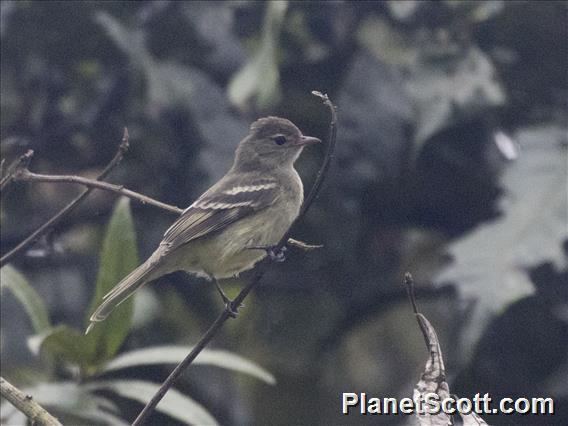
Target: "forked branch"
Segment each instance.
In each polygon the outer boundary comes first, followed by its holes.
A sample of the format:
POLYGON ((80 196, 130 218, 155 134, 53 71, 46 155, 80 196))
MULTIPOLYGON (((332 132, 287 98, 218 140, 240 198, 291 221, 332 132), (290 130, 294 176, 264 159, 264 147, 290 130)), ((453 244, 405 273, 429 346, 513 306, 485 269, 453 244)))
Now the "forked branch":
POLYGON ((29 171, 28 167, 33 155, 33 151, 29 150, 11 165, 0 183, 0 188, 3 189, 13 181, 35 181, 65 183, 76 183, 84 185, 87 189, 20 243, 0 259, 0 267, 11 261, 17 256, 21 254, 41 237, 56 226, 61 220, 67 216, 96 188, 114 192, 129 197, 146 204, 153 205, 174 213, 181 213, 182 209, 158 201, 126 189, 120 186, 102 182, 108 175, 121 161, 129 146, 129 134, 125 127, 122 139, 116 154, 95 180, 88 179, 76 176, 57 176, 36 174, 29 171))

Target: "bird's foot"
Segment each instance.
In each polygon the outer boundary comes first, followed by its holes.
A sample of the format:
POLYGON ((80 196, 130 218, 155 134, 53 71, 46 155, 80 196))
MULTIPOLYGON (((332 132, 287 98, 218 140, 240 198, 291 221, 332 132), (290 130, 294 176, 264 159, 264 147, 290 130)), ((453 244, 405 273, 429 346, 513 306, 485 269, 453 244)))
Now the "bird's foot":
POLYGON ((287 250, 286 245, 280 248, 277 246, 248 246, 247 249, 264 250, 272 261, 279 262, 279 263, 284 262, 286 258, 285 253, 287 250))
POLYGON ((238 310, 232 308, 232 301, 227 301, 225 304, 225 311, 226 311, 228 316, 232 318, 236 318, 238 314, 238 310))
POLYGON ((229 316, 229 317, 234 318, 236 318, 238 314, 238 309, 242 307, 244 307, 245 306, 241 303, 238 308, 234 308, 233 305, 234 301, 229 298, 221 288, 217 280, 214 280, 217 290, 219 293, 223 301, 225 308, 225 310, 229 316))

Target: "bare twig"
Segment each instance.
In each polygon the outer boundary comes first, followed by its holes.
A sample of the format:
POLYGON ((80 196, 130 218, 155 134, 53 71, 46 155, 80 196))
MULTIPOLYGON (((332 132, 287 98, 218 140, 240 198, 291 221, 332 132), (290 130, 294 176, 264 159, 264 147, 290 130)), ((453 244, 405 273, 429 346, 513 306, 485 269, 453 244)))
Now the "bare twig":
MULTIPOLYGON (((14 175, 19 169, 23 167, 27 167, 33 155, 33 150, 29 150, 24 154, 22 155, 9 166, 6 175, 1 178, 0 185, 0 191, 1 191, 14 180, 14 175)), ((2 164, 5 162, 2 160, 2 164)))
POLYGON ((293 246, 302 250, 307 251, 311 251, 317 249, 323 248, 323 245, 315 245, 306 243, 302 241, 291 238, 288 238, 287 243, 285 243, 289 246, 293 246))
POLYGON ((427 347, 430 347, 431 341, 430 334, 424 322, 422 314, 418 310, 416 302, 415 294, 414 289, 414 281, 412 275, 407 271, 404 276, 403 282, 407 290, 409 300, 411 304, 412 308, 425 340, 427 347))
POLYGON ((58 426, 62 426, 60 422, 36 402, 33 400, 32 396, 25 394, 20 390, 1 377, 0 378, 0 389, 1 395, 28 418, 33 425, 58 426))
MULTIPOLYGON (((75 209, 84 198, 91 192, 93 188, 88 188, 60 211, 0 259, 0 266, 2 266, 21 253, 48 231, 54 227, 60 221, 75 209)), ((97 180, 102 180, 120 163, 129 146, 129 134, 125 127, 122 139, 117 152, 113 158, 97 178, 97 180)), ((30 159, 34 151, 28 151, 23 157, 29 154, 29 160, 19 162, 19 168, 27 168, 30 159)), ((8 172, 5 178, 9 178, 10 172, 8 172)), ((2 183, 5 183, 3 178, 2 183)))
POLYGON ((144 195, 125 188, 123 186, 109 183, 98 180, 93 180, 79 176, 67 175, 46 175, 33 173, 26 169, 23 169, 14 175, 14 180, 31 182, 30 181, 54 183, 63 183, 80 184, 92 189, 100 189, 116 193, 132 199, 144 204, 155 206, 174 213, 181 214, 183 209, 161 202, 144 195))
MULTIPOLYGON (((160 387, 156 394, 151 399, 133 422, 131 426, 139 426, 145 423, 158 404, 179 377, 213 338, 227 319, 231 317, 231 312, 237 312, 242 303, 249 293, 259 282, 271 261, 270 256, 266 256, 263 260, 259 262, 253 271, 251 279, 227 308, 223 310, 214 322, 201 338, 184 360, 177 365, 160 387)), ((329 142, 326 154, 311 190, 306 198, 298 216, 276 246, 275 251, 283 248, 288 240, 292 228, 305 214, 309 207, 316 197, 320 189, 334 153, 336 136, 337 117, 335 107, 326 95, 319 92, 311 92, 316 96, 320 97, 331 112, 331 118, 329 142)))

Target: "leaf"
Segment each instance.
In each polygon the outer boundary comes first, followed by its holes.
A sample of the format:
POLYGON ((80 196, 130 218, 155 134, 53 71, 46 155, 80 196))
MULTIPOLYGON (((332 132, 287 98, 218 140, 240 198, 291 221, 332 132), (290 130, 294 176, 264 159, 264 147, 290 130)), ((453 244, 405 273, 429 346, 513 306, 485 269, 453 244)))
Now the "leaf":
POLYGON ((246 51, 236 33, 234 24, 237 13, 234 3, 228 2, 223 3, 217 2, 183 2, 180 6, 182 15, 190 26, 193 34, 194 31, 199 44, 207 46, 207 50, 199 54, 200 58, 205 64, 205 68, 215 75, 221 75, 223 80, 227 79, 243 65, 247 58, 246 51))
POLYGON ((357 200, 368 197, 368 187, 384 180, 396 179, 402 172, 401 168, 413 144, 408 139, 407 129, 412 125, 414 118, 413 104, 406 94, 399 78, 395 78, 389 67, 367 52, 357 52, 353 56, 347 69, 338 96, 338 104, 342 104, 342 112, 338 129, 338 137, 345 142, 337 146, 337 163, 347 165, 340 176, 329 176, 336 180, 333 188, 341 188, 341 199, 357 200))
MULTIPOLYGON (((421 401, 424 401, 427 395, 433 393, 438 395, 441 401, 442 400, 450 397, 449 386, 446 380, 445 369, 441 349, 436 332, 427 319, 421 314, 417 312, 416 317, 424 334, 430 355, 428 359, 420 380, 415 387, 413 398, 417 406, 421 406, 421 401)), ((417 412, 416 414, 420 425, 444 426, 452 424, 450 416, 442 412, 438 414, 431 414, 425 410, 425 412, 417 412)))
MULTIPOLYGON (((174 389, 170 389, 155 409, 173 418, 190 424, 199 425, 217 425, 216 421, 213 417, 202 405, 198 403, 174 389)), ((107 389, 115 393, 120 396, 138 401, 145 405, 152 398, 159 388, 156 384, 144 381, 130 380, 110 380, 104 381, 91 382, 85 386, 91 390, 107 389)))
MULTIPOLYGON (((416 411, 416 416, 421 426, 445 426, 454 424, 450 416, 442 411, 433 414, 428 411, 427 404, 422 404, 432 394, 437 394, 439 403, 445 399, 452 398, 446 378, 445 368, 440 344, 436 332, 434 328, 425 316, 420 313, 416 313, 416 317, 422 331, 430 354, 420 380, 415 387, 413 397, 417 407, 422 407, 426 409, 416 411)), ((488 424, 475 413, 463 414, 460 412, 464 425, 486 425, 488 424)))
POLYGON ((59 382, 55 383, 45 383, 23 389, 25 393, 30 395, 41 405, 57 413, 57 415, 64 424, 77 424, 77 420, 81 420, 81 424, 103 424, 122 425, 127 424, 118 417, 113 414, 118 412, 116 405, 111 401, 105 398, 92 394, 86 386, 77 384, 73 382, 59 382))
POLYGON ((408 0, 404 1, 392 0, 387 1, 387 6, 390 13, 395 19, 403 22, 411 20, 415 15, 417 10, 425 4, 417 0, 408 0))
MULTIPOLYGON (((105 234, 101 253, 95 293, 86 316, 87 323, 92 312, 98 307, 104 295, 108 293, 120 280, 138 266, 138 260, 135 231, 130 209, 130 204, 128 199, 124 197, 118 200, 105 234)), ((126 337, 131 327, 133 310, 133 301, 130 297, 112 312, 106 320, 95 325, 92 330, 85 338, 86 344, 95 366, 113 357, 116 353, 126 337)))
POLYGON ((262 109, 277 101, 280 91, 280 79, 278 67, 277 46, 284 18, 288 5, 288 1, 275 1, 266 3, 266 7, 261 46, 254 56, 231 80, 228 87, 228 95, 231 102, 240 109, 247 109, 252 101, 262 109))
POLYGON ((67 362, 75 363, 84 369, 95 362, 95 356, 89 348, 86 340, 87 338, 83 333, 66 325, 60 325, 40 334, 33 336, 28 339, 28 346, 32 352, 37 355, 42 351, 54 356, 67 362))
POLYGON ((96 22, 103 27, 109 36, 119 49, 123 51, 137 70, 141 71, 146 80, 148 104, 153 115, 157 115, 162 109, 174 105, 185 105, 190 102, 193 94, 193 87, 191 75, 188 68, 173 62, 162 62, 155 60, 147 47, 144 32, 139 28, 130 28, 124 25, 110 14, 100 11, 96 15, 96 22))
MULTIPOLYGON (((193 121, 197 126, 199 134, 205 142, 199 152, 199 168, 206 171, 209 179, 203 184, 214 184, 231 164, 238 139, 237 135, 246 135, 248 128, 248 121, 234 113, 234 109, 228 100, 224 89, 207 72, 185 65, 161 61, 153 57, 147 47, 141 30, 128 27, 107 13, 99 12, 96 16, 97 23, 102 26, 115 44, 124 52, 135 69, 142 73, 146 81, 146 92, 147 100, 145 104, 149 105, 149 113, 154 117, 165 108, 182 106, 188 109, 193 121)), ((213 5, 216 11, 213 19, 213 12, 209 11, 210 5, 206 4, 198 6, 200 10, 195 12, 195 5, 185 7, 183 14, 191 14, 190 21, 199 21, 199 27, 212 27, 205 22, 219 19, 219 5, 213 5)), ((234 13, 227 9, 224 13, 234 13)), ((214 29, 209 32, 218 33, 214 29)), ((223 49, 228 48, 225 43, 223 49)))
POLYGON ((205 142, 199 151, 199 169, 206 171, 208 180, 203 183, 213 184, 221 178, 232 162, 239 138, 247 134, 249 125, 248 121, 241 115, 237 114, 227 98, 224 88, 222 87, 207 74, 198 70, 191 70, 191 77, 195 84, 193 95, 186 105, 199 132, 205 142))
POLYGON ((6 265, 0 269, 0 291, 9 290, 22 305, 30 319, 33 327, 36 333, 43 333, 51 327, 48 314, 47 309, 41 297, 29 283, 22 274, 10 265, 6 265))
POLYGON ((490 107, 502 105, 505 100, 505 94, 496 76, 495 68, 487 55, 477 47, 462 48, 452 41, 440 41, 434 34, 417 31, 408 33, 379 18, 371 17, 362 24, 358 36, 359 42, 382 61, 392 66, 404 75, 406 91, 413 100, 417 111, 417 126, 414 139, 418 148, 434 133, 452 125, 460 119, 465 119, 490 107))
POLYGON ((6 400, 3 399, 0 403, 0 424, 13 426, 20 425, 27 425, 27 417, 10 403, 6 400))
POLYGON ((471 47, 464 52, 447 59, 432 62, 425 60, 415 71, 413 77, 407 85, 410 94, 415 100, 418 110, 418 127, 414 138, 419 145, 435 133, 451 125, 461 117, 470 117, 474 114, 485 109, 503 104, 505 99, 504 93, 496 78, 494 67, 488 56, 477 47, 471 47))
MULTIPOLYGON (((182 361, 193 348, 190 346, 160 346, 129 352, 122 354, 111 361, 104 366, 101 371, 105 372, 143 365, 168 364, 176 364, 182 361)), ((276 382, 274 376, 263 368, 252 362, 228 351, 205 349, 197 356, 193 363, 195 365, 211 365, 250 375, 267 383, 272 385, 276 382)))
POLYGON ((463 426, 479 426, 488 425, 481 417, 474 412, 472 411, 471 413, 467 414, 460 413, 461 419, 462 417, 463 426))
POLYGON ((526 270, 550 259, 560 266, 565 259, 560 246, 568 236, 566 220, 568 213, 566 195, 567 169, 567 148, 561 144, 566 130, 551 125, 520 131, 515 137, 520 147, 520 154, 516 162, 511 163, 502 178, 502 185, 506 192, 501 203, 503 214, 500 219, 483 225, 452 244, 449 250, 455 262, 437 277, 437 283, 453 282, 457 285, 462 298, 476 303, 468 326, 464 331, 464 347, 472 349, 486 325, 496 313, 501 311, 515 301, 534 292, 526 270))

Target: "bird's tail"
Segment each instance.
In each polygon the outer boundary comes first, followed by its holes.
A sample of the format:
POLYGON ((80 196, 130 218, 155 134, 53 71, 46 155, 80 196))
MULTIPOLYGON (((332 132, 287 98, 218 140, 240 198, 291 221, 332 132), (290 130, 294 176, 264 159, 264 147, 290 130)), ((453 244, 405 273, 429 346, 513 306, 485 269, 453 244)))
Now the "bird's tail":
POLYGON ((103 301, 90 317, 91 322, 87 328, 85 334, 89 332, 96 322, 100 322, 106 319, 111 312, 119 305, 127 299, 139 288, 146 283, 158 277, 156 269, 159 263, 156 260, 155 254, 124 278, 108 293, 103 297, 103 301))

